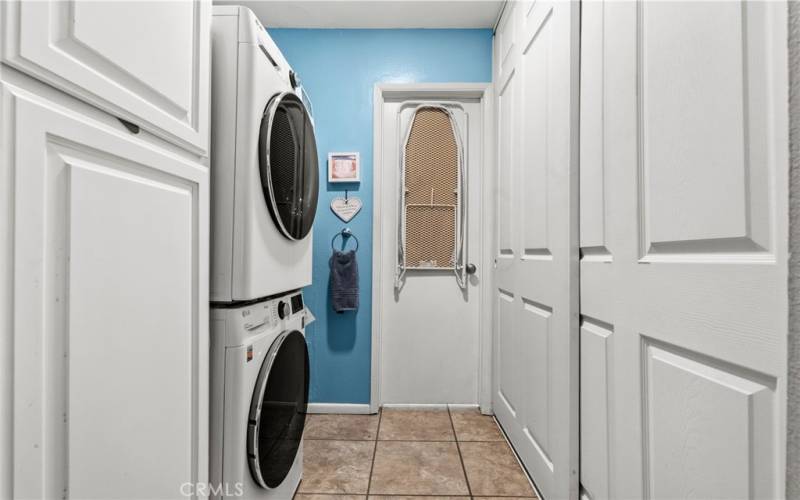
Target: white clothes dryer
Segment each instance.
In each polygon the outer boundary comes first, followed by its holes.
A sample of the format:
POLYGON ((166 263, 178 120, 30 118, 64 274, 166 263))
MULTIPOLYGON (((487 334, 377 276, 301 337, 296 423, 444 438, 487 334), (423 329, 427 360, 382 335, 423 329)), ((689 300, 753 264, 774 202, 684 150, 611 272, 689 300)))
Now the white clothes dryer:
POLYGON ((242 497, 252 500, 291 500, 298 486, 303 472, 303 436, 308 400, 309 376, 309 361, 304 329, 310 316, 304 306, 301 292, 230 308, 211 308, 211 347, 210 492, 212 498, 242 497))
POLYGON ((240 6, 215 6, 213 10, 212 33, 212 59, 211 240, 211 301, 223 303, 252 300, 301 288, 311 283, 312 247, 311 228, 316 214, 319 186, 319 168, 313 121, 306 96, 284 57, 251 10, 240 6))

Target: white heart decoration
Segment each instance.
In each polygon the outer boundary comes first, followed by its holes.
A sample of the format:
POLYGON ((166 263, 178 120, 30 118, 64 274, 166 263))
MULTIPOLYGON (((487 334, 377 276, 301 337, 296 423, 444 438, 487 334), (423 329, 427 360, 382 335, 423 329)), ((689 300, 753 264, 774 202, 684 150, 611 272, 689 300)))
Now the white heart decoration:
POLYGON ((343 222, 348 222, 362 209, 362 202, 360 198, 354 197, 350 197, 347 199, 340 197, 336 197, 331 202, 331 209, 343 222))

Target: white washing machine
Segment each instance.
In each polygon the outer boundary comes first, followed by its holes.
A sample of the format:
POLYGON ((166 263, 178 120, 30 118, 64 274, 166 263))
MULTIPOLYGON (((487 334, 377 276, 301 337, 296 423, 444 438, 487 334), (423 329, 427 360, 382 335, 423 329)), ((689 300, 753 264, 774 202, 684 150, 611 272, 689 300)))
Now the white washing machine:
POLYGON ((311 229, 316 212, 319 186, 319 170, 313 120, 307 100, 287 62, 252 11, 242 6, 215 6, 213 10, 212 33, 212 80, 211 181, 212 185, 211 272, 211 301, 223 303, 252 300, 304 287, 311 283, 312 247, 311 229))
POLYGON ((229 308, 211 308, 211 355, 210 492, 212 498, 238 497, 253 500, 291 500, 298 486, 303 472, 302 438, 308 401, 309 363, 304 328, 311 317, 304 306, 301 291, 276 298, 229 308))

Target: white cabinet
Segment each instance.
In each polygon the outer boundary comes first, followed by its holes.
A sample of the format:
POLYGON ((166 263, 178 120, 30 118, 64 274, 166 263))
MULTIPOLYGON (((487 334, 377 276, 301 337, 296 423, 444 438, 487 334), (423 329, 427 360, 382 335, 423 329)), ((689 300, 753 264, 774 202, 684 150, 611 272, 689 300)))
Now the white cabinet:
POLYGON ((166 1, 162 2, 50 0, 2 3, 2 61, 20 70, 200 155, 206 155, 209 147, 210 1, 166 1))
POLYGON ((159 142, 147 133, 131 134, 115 118, 17 72, 5 68, 2 79, 0 187, 3 285, 2 302, 3 328, 12 332, 0 344, 3 366, 1 460, 2 497, 27 498, 182 498, 181 483, 207 482, 208 330, 208 169, 198 161, 153 145, 159 142))

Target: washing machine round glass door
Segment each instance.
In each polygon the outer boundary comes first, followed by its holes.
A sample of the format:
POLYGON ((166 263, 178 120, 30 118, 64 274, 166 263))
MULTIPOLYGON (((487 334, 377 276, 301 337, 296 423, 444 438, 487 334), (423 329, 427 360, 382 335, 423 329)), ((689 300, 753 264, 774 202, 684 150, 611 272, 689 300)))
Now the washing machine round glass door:
POLYGON ((260 487, 270 489, 279 486, 289 473, 300 447, 307 412, 309 379, 309 360, 305 337, 297 330, 282 333, 272 344, 262 364, 255 387, 249 415, 247 443, 248 460, 253 478, 260 487))
POLYGON ((298 96, 290 92, 275 95, 268 104, 262 118, 259 139, 259 164, 262 188, 266 203, 273 220, 282 234, 291 240, 302 240, 310 232, 317 208, 319 183, 318 158, 313 123, 304 103, 298 96))

